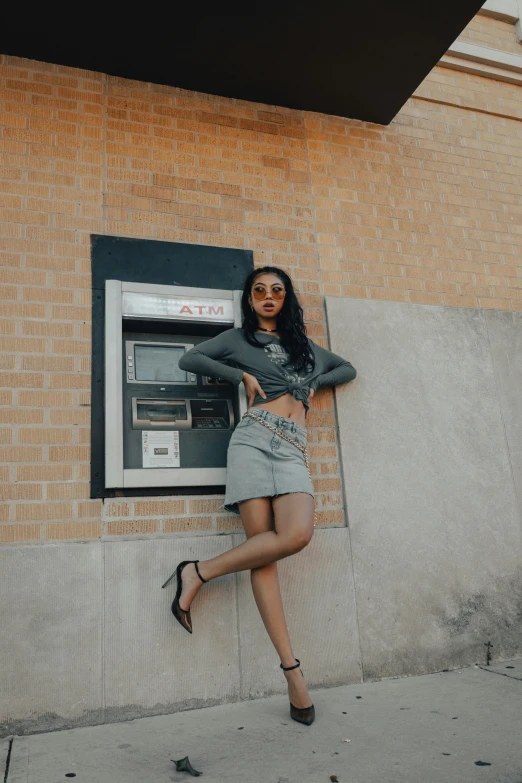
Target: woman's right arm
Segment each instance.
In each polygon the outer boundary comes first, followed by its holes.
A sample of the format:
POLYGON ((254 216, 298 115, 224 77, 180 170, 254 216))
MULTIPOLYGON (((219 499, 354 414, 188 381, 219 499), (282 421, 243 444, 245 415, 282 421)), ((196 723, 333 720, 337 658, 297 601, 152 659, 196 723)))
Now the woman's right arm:
POLYGON ((231 340, 230 329, 220 334, 195 346, 184 354, 179 361, 179 368, 186 371, 218 378, 231 382, 235 385, 239 385, 243 379, 244 372, 239 368, 230 366, 218 360, 231 358, 231 340))

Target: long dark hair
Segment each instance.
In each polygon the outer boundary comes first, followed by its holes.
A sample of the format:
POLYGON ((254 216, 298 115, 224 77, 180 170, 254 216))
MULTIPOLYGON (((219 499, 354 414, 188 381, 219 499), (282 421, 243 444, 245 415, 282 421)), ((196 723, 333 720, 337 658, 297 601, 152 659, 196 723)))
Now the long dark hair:
POLYGON ((285 287, 286 293, 282 309, 277 317, 277 330, 280 335, 280 343, 289 355, 289 361, 297 371, 307 368, 311 372, 315 367, 315 361, 313 351, 308 341, 303 316, 303 310, 298 300, 291 278, 284 270, 274 266, 265 266, 255 269, 250 272, 245 281, 241 302, 243 319, 242 326, 247 342, 256 347, 261 347, 261 343, 257 339, 255 332, 259 327, 256 313, 251 308, 248 298, 255 280, 260 274, 271 273, 280 278, 285 287))

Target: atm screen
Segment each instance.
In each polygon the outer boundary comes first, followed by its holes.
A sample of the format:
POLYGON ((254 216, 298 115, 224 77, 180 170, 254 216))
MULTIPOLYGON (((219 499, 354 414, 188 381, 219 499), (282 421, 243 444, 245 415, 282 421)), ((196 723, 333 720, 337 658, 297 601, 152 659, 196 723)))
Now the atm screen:
POLYGON ((187 381, 187 375, 185 371, 179 369, 178 362, 186 350, 182 347, 175 347, 148 345, 134 345, 135 377, 136 381, 178 382, 182 383, 187 381))

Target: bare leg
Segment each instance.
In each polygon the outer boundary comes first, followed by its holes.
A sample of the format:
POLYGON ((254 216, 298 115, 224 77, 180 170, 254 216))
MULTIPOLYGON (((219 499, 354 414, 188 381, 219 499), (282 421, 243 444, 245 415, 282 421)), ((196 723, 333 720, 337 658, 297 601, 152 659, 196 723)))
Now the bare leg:
MULTIPOLYGON (((273 498, 256 498, 240 504, 241 517, 248 540, 216 558, 198 563, 201 574, 205 579, 209 578, 210 565, 214 567, 213 576, 221 575, 220 568, 227 568, 223 573, 250 569, 253 594, 264 624, 284 666, 294 665, 296 661, 292 651, 282 603, 276 561, 303 548, 313 535, 313 498, 305 493, 291 493, 273 498), (280 548, 274 545, 273 538, 279 536, 281 540, 280 548), (254 561, 254 557, 259 557, 260 565, 244 565, 254 561), (268 550, 262 551, 262 544, 268 540, 268 550), (246 545, 256 543, 255 549, 246 545), (275 511, 275 530, 272 528, 275 511), (266 563, 266 557, 274 558, 266 563)), ((308 707, 311 703, 302 671, 298 668, 284 673, 288 683, 290 701, 298 708, 308 707)), ((194 565, 190 564, 183 569, 183 586, 181 607, 187 609, 203 583, 199 580, 194 565)))
MULTIPOLYGON (((286 494, 271 499, 275 514, 275 530, 265 530, 253 536, 237 546, 218 556, 198 563, 200 574, 206 580, 238 571, 248 570, 266 565, 300 551, 308 544, 313 534, 314 498, 310 495, 302 492, 286 494)), ((203 584, 197 574, 194 564, 190 563, 183 570, 183 587, 180 599, 180 607, 187 612, 193 599, 203 584)), ((260 500, 257 498, 240 503, 241 509, 260 500)))
MULTIPOLYGON (((294 665, 295 659, 292 649, 284 612, 279 582, 277 561, 251 570, 251 581, 254 598, 268 634, 284 666, 294 665)), ((273 523, 273 514, 270 499, 258 498, 241 507, 241 515, 247 537, 251 537, 271 527, 273 523)), ((304 677, 299 668, 284 673, 288 683, 290 700, 298 709, 310 706, 311 702, 304 677)))

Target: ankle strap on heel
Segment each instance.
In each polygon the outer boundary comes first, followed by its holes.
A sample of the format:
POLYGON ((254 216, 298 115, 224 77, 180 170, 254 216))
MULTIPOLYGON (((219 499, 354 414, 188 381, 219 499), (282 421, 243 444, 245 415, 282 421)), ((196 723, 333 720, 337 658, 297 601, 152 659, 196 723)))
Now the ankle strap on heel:
POLYGON ((196 571, 198 575, 202 582, 206 582, 209 580, 204 579, 201 575, 199 571, 197 563, 199 562, 199 560, 195 560, 197 561, 194 561, 196 571))
POLYGON ((284 667, 282 663, 280 663, 280 667, 284 670, 289 670, 297 668, 300 666, 300 662, 299 659, 296 658, 297 663, 295 665, 287 667, 284 667))

